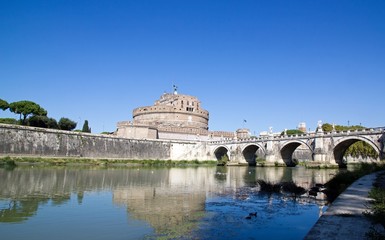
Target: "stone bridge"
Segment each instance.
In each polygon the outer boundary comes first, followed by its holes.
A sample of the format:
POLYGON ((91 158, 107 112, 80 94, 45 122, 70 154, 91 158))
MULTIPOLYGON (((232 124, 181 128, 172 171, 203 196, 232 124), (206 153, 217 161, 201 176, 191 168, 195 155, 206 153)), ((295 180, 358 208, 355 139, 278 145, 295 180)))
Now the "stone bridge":
MULTIPOLYGON (((266 164, 271 165, 278 164, 290 166, 295 164, 292 156, 294 151, 301 145, 309 150, 312 156, 311 160, 319 164, 336 165, 342 166, 347 164, 344 159, 344 155, 349 146, 358 141, 362 141, 370 145, 377 153, 378 157, 375 161, 385 158, 385 128, 381 128, 367 129, 355 131, 331 132, 324 132, 319 127, 315 133, 289 136, 285 135, 279 136, 275 136, 271 135, 264 137, 223 141, 209 142, 210 152, 220 161, 224 156, 228 159, 230 164, 245 164, 254 165, 258 157, 266 160, 266 164)), ((366 159, 373 162, 373 159, 366 159)))

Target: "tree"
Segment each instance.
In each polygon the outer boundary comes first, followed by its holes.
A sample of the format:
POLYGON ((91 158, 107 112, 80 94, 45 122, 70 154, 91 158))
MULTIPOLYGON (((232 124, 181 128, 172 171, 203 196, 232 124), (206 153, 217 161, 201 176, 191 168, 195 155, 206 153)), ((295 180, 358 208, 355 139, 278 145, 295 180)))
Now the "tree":
POLYGON ((322 130, 325 132, 332 132, 333 128, 333 126, 331 124, 327 123, 326 123, 322 125, 322 130))
POLYGON ((28 123, 30 126, 46 128, 59 129, 58 124, 56 120, 52 118, 45 116, 34 115, 28 119, 28 123))
POLYGON ((88 121, 89 120, 85 120, 85 121, 82 128, 82 132, 92 133, 91 132, 91 128, 89 128, 88 121))
POLYGON ((37 104, 31 101, 24 100, 22 101, 14 102, 9 104, 9 107, 10 111, 15 113, 16 114, 20 114, 20 118, 19 118, 23 125, 25 125, 27 117, 30 115, 46 116, 47 115, 47 111, 46 110, 42 108, 37 104))
POLYGON ((362 141, 358 141, 353 144, 346 150, 345 155, 349 155, 353 157, 360 157, 360 156, 364 157, 377 158, 378 156, 377 152, 367 143, 362 141))
MULTIPOLYGON (((288 136, 293 135, 301 135, 305 133, 297 129, 288 129, 290 130, 286 130, 286 133, 288 136)), ((281 132, 281 133, 282 137, 285 133, 285 131, 281 132)))
POLYGON ((47 128, 48 118, 49 117, 44 116, 40 116, 36 115, 31 117, 28 119, 28 125, 31 126, 36 127, 47 128))
POLYGON ((57 121, 55 120, 57 119, 52 118, 48 118, 47 127, 53 129, 59 129, 59 126, 57 121))
POLYGON ((7 101, 0 99, 0 109, 2 109, 4 111, 8 109, 9 107, 9 105, 7 101))
MULTIPOLYGON (((359 125, 349 126, 338 125, 334 125, 334 130, 338 132, 341 131, 348 131, 348 130, 352 131, 365 129, 365 127, 359 125)), ((333 130, 333 125, 329 124, 330 123, 326 123, 322 125, 322 128, 324 132, 332 132, 333 130)))
POLYGON ((71 131, 76 128, 77 123, 67 118, 62 117, 59 121, 58 123, 59 127, 60 128, 58 129, 71 131))

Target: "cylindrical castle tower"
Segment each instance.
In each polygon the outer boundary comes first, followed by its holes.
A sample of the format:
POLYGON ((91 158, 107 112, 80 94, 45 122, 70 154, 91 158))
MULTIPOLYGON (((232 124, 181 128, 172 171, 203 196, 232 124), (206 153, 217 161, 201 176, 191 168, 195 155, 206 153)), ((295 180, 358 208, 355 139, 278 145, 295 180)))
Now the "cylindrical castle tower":
POLYGON ((175 91, 173 94, 167 93, 163 94, 159 100, 157 100, 153 106, 140 107, 133 110, 133 125, 142 125, 155 126, 159 129, 172 127, 173 128, 197 129, 208 130, 209 112, 201 107, 200 102, 196 97, 178 94, 175 91))
POLYGON ((227 138, 234 138, 234 132, 218 131, 208 131, 209 112, 201 107, 201 103, 197 97, 177 93, 177 88, 174 84, 174 93, 164 93, 152 106, 140 107, 133 110, 133 120, 118 122, 117 127, 116 136, 120 137, 138 139, 166 139, 191 140, 195 141, 200 140, 221 140, 227 138))

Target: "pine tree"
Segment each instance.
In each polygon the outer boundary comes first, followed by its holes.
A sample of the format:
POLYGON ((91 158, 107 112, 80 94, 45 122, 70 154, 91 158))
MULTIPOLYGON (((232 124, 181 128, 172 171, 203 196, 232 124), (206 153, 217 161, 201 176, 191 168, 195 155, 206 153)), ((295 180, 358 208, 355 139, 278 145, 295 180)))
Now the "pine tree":
POLYGON ((89 128, 88 121, 89 120, 85 120, 85 121, 82 128, 82 132, 92 133, 91 132, 91 128, 89 128))

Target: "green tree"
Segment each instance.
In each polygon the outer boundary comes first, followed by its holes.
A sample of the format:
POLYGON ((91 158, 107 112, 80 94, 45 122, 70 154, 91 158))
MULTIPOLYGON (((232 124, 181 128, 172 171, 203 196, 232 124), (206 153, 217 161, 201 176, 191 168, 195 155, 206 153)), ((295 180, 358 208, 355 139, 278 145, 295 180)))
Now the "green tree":
MULTIPOLYGON (((339 132, 340 131, 348 131, 348 130, 352 131, 365 129, 365 127, 358 125, 351 126, 335 125, 334 127, 335 131, 339 132)), ((324 132, 332 132, 333 128, 333 125, 329 124, 330 123, 326 123, 322 125, 322 128, 324 132)))
POLYGON ((71 131, 76 128, 77 123, 67 118, 62 117, 59 121, 58 123, 59 127, 60 128, 58 129, 71 131))
POLYGON ((345 155, 349 155, 353 157, 360 157, 360 156, 364 158, 366 157, 373 158, 377 158, 378 156, 377 152, 367 143, 362 141, 359 141, 353 144, 346 150, 345 155))
POLYGON ((9 105, 7 101, 0 99, 0 109, 2 109, 4 111, 8 109, 9 107, 9 105))
POLYGON ((28 125, 31 126, 36 127, 47 128, 48 118, 47 116, 41 116, 35 115, 31 117, 28 120, 28 125))
POLYGON ((322 125, 322 130, 325 132, 332 132, 333 128, 333 126, 331 124, 327 123, 326 123, 322 125))
POLYGON ((92 133, 91 132, 91 128, 89 128, 88 121, 89 120, 85 120, 85 121, 82 128, 82 132, 92 133))
POLYGON ((59 126, 57 121, 55 120, 57 119, 52 118, 48 118, 47 127, 53 129, 59 129, 59 126))
MULTIPOLYGON (((296 129, 288 129, 290 130, 286 130, 286 134, 290 136, 291 135, 301 135, 305 133, 301 131, 296 129)), ((285 131, 283 131, 282 130, 281 135, 284 135, 285 133, 285 131)))
POLYGON ((45 116, 34 115, 28 119, 28 123, 30 126, 46 128, 59 129, 58 124, 56 120, 52 118, 45 116))
POLYGON ((15 113, 20 115, 20 120, 23 125, 25 125, 27 117, 30 115, 46 116, 48 112, 37 104, 31 101, 24 100, 22 101, 14 102, 9 104, 9 108, 11 112, 15 113))

